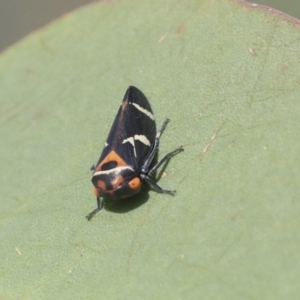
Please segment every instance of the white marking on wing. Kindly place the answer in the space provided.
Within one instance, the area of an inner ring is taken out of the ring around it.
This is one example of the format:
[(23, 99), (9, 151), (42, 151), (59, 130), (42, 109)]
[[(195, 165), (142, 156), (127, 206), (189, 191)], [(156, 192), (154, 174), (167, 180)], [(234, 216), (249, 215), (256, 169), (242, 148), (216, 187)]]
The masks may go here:
[(150, 142), (145, 135), (134, 135), (134, 137), (130, 137), (126, 139), (123, 140), (122, 144), (124, 144), (128, 142), (133, 146), (134, 152), (135, 157), (137, 157), (135, 144), (135, 140), (139, 140), (141, 142), (145, 145), (147, 146), (151, 146)]
[(138, 110), (146, 115), (153, 120), (155, 119), (153, 114), (149, 111), (137, 104), (132, 102), (129, 102), (129, 104), (130, 104), (137, 108)]
[(144, 144), (148, 146), (152, 146), (151, 145), (149, 141), (145, 135), (135, 135), (134, 138), (134, 140), (138, 140), (142, 142)]
[(118, 173), (122, 171), (123, 170), (129, 170), (134, 171), (131, 167), (125, 166), (121, 166), (123, 167), (118, 167), (108, 170), (95, 172), (93, 175), (93, 177), (100, 175), (114, 173), (114, 172)]
[(137, 156), (136, 153), (135, 145), (134, 138), (133, 137), (129, 137), (129, 138), (123, 140), (122, 144), (126, 144), (124, 143), (129, 142), (131, 144), (132, 144), (134, 151), (135, 158)]
[(106, 141), (105, 143), (105, 147), (107, 147), (109, 145)]

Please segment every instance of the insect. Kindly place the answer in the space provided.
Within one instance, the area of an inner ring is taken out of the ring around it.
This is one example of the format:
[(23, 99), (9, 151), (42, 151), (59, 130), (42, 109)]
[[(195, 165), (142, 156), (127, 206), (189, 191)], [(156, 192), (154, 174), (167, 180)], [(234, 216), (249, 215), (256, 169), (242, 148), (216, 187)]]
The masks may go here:
[(103, 208), (104, 202), (103, 197), (109, 197), (117, 199), (127, 198), (136, 194), (140, 191), (141, 187), (143, 181), (147, 182), (156, 192), (174, 195), (176, 191), (163, 189), (154, 181), (153, 177), (157, 169), (172, 156), (184, 150), (182, 146), (167, 154), (156, 164), (150, 168), (159, 147), (159, 139), (170, 119), (165, 119), (160, 129), (156, 133), (156, 125), (152, 109), (145, 95), (136, 87), (130, 86), (126, 92), (107, 139), (102, 153), (96, 165), (92, 167), (93, 172), (92, 181), (94, 187), (93, 191), (97, 198), (97, 207), (85, 217), (89, 220), (98, 212)]

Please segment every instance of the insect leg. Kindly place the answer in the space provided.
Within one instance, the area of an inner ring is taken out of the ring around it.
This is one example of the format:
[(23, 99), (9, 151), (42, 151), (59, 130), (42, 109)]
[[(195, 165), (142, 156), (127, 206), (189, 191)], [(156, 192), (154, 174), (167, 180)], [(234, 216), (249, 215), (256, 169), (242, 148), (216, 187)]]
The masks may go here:
[(146, 181), (156, 192), (165, 194), (169, 194), (173, 196), (175, 195), (176, 191), (177, 190), (165, 190), (163, 189), (158, 185), (150, 178), (146, 175), (144, 174), (142, 174), (140, 175), (142, 179)]
[(167, 118), (166, 118), (163, 123), (159, 131), (157, 132), (152, 149), (141, 170), (141, 174), (142, 173), (146, 174), (148, 171), (149, 166), (152, 162), (158, 150), (159, 143), (159, 139), (161, 135), (166, 127), (167, 123), (171, 120)]
[(160, 129), (157, 133), (155, 139), (159, 139), (161, 135), (166, 127), (167, 123), (171, 120), (167, 118), (166, 118), (163, 123)]
[(101, 210), (102, 210), (103, 206), (103, 201), (101, 201), (101, 197), (97, 197), (97, 208), (95, 209), (86, 216), (87, 220), (90, 221), (93, 216)]
[(151, 177), (160, 166), (164, 163), (171, 157), (175, 155), (180, 152), (184, 151), (184, 150), (183, 146), (181, 146), (179, 147), (173, 151), (172, 151), (168, 153), (147, 173), (147, 176)]

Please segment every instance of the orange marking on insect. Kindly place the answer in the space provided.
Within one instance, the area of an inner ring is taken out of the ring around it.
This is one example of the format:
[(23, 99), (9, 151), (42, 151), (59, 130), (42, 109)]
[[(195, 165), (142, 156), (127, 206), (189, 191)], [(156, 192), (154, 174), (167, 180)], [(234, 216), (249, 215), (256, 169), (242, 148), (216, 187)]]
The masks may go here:
[(141, 181), (139, 177), (136, 177), (129, 182), (129, 187), (133, 190), (139, 190), (141, 186)]
[(106, 185), (104, 181), (100, 180), (98, 180), (97, 183), (97, 187), (102, 190), (106, 190)]
[(117, 163), (116, 167), (125, 166), (127, 165), (123, 159), (113, 150), (103, 159), (103, 160), (100, 164), (96, 169), (95, 171), (102, 171), (102, 166), (107, 163), (113, 161), (115, 161)]
[(93, 189), (93, 193), (98, 197), (101, 196), (99, 194), (99, 190), (98, 192), (97, 188), (94, 187)]

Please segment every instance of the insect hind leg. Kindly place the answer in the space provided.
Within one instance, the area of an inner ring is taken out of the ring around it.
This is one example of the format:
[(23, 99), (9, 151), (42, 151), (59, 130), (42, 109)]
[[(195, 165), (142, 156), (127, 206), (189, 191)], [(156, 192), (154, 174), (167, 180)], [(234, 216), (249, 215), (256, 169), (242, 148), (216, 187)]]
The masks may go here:
[(179, 153), (180, 152), (184, 151), (184, 150), (183, 146), (181, 146), (176, 149), (168, 153), (147, 173), (147, 176), (151, 177), (155, 173), (157, 169), (169, 159), (173, 156)]
[(163, 122), (163, 123), (161, 127), (157, 133), (155, 139), (159, 139), (161, 135), (165, 129), (167, 125), (170, 121), (169, 117), (168, 119), (167, 117)]
[(142, 174), (140, 175), (142, 179), (146, 181), (150, 186), (152, 188), (156, 191), (156, 192), (165, 194), (169, 194), (173, 196), (175, 195), (176, 191), (177, 190), (165, 190), (163, 189), (158, 185), (150, 178), (146, 175), (144, 174)]
[(159, 144), (159, 139), (161, 135), (165, 129), (170, 119), (166, 118), (163, 123), (161, 127), (158, 131), (155, 137), (154, 143), (151, 151), (143, 166), (142, 165), (141, 173), (146, 174), (148, 173), (148, 169), (154, 158), (158, 150)]

